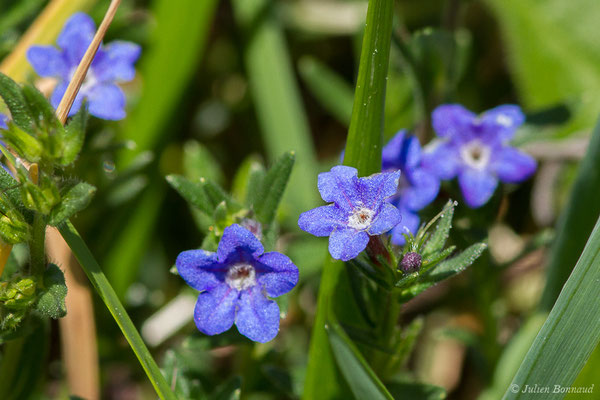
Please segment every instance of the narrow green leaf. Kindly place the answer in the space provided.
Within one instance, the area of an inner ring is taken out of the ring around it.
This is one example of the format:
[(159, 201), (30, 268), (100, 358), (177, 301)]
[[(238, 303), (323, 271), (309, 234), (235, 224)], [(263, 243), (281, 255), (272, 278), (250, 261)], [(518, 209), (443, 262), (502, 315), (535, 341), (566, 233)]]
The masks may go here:
[[(388, 68), (393, 15), (393, 0), (369, 0), (366, 24), (362, 47), (352, 115), (346, 147), (344, 164), (358, 168), (359, 177), (381, 171), (381, 153), (383, 142), (383, 118), (385, 99), (386, 76)], [(309, 400), (316, 398), (344, 398), (349, 396), (348, 389), (340, 382), (339, 373), (335, 367), (330, 343), (324, 328), (327, 312), (332, 309), (340, 323), (351, 322), (356, 325), (365, 321), (357, 321), (356, 316), (347, 316), (348, 311), (355, 309), (346, 271), (343, 263), (330, 260), (324, 266), (319, 295), (317, 313), (313, 331), (303, 398)], [(298, 168), (304, 174), (309, 173), (302, 168)]]
[(272, 223), (290, 177), (295, 160), (295, 152), (288, 152), (278, 159), (275, 164), (271, 167), (262, 181), (260, 194), (257, 196), (258, 204), (255, 205), (255, 211), (259, 221), (264, 224), (265, 227), (269, 227)]
[(595, 127), (585, 156), (579, 166), (578, 172), (566, 206), (562, 211), (558, 221), (557, 232), (554, 242), (550, 247), (549, 262), (547, 269), (547, 281), (539, 307), (544, 311), (549, 312), (578, 259), (594, 226), (594, 222), (600, 214), (600, 191), (596, 189), (600, 186), (600, 119)]
[(351, 119), (354, 93), (349, 83), (327, 66), (311, 56), (303, 56), (298, 63), (300, 75), (313, 95), (321, 104), (328, 111), (342, 124), (349, 126)]
[(4, 74), (0, 73), (0, 94), (10, 111), (12, 119), (20, 128), (27, 130), (31, 130), (33, 123), (29, 108), (27, 104), (21, 88), (18, 84)]
[(221, 185), (224, 179), (224, 177), (218, 162), (212, 153), (207, 148), (197, 141), (192, 140), (185, 143), (183, 147), (183, 167), (186, 177), (192, 180), (200, 179), (202, 177), (208, 178)]
[(140, 335), (104, 274), (85, 243), (71, 223), (68, 221), (59, 226), (59, 231), (73, 252), (90, 281), (113, 317), (119, 326), (128, 342), (133, 350), (159, 396), (163, 400), (167, 399), (175, 400), (176, 398), (163, 376), (143, 341)]
[(433, 385), (413, 382), (393, 382), (388, 384), (388, 389), (395, 399), (408, 399), (431, 400), (441, 400), (446, 399), (447, 396), (444, 388)]
[[(232, 195), (239, 201), (242, 202), (249, 207), (255, 202), (248, 201), (249, 197), (255, 197), (260, 190), (262, 181), (262, 179), (266, 173), (264, 168), (258, 157), (255, 155), (251, 155), (244, 160), (238, 169), (233, 180), (231, 191)], [(261, 175), (259, 179), (254, 175), (258, 173)], [(251, 196), (249, 192), (255, 193)]]
[(241, 206), (232, 196), (227, 193), (224, 189), (214, 182), (208, 179), (204, 178), (200, 178), (200, 183), (203, 185), (205, 192), (212, 203), (213, 207), (217, 207), (221, 202), (225, 202), (230, 210), (239, 210)]
[(337, 364), (356, 399), (383, 400), (394, 400), (392, 396), (378, 378), (359, 351), (337, 322), (328, 321), (328, 331), (329, 339)]
[(40, 296), (36, 305), (35, 304), (35, 309), (43, 316), (55, 319), (61, 318), (65, 316), (67, 312), (65, 302), (65, 298), (67, 294), (67, 288), (63, 272), (61, 271), (59, 267), (50, 263), (43, 276), (43, 292)]
[(40, 159), (44, 150), (42, 144), (35, 138), (23, 130), (15, 123), (9, 122), (7, 130), (3, 130), (2, 134), (3, 138), (17, 153), (30, 162), (38, 162)]
[(285, 40), (285, 36), (273, 7), (274, 2), (267, 0), (233, 0), (232, 4), (236, 21), (243, 31), (247, 39), (244, 50), (244, 58), (250, 86), (265, 147), (270, 161), (273, 162), (285, 152), (296, 151), (297, 165), (290, 179), (290, 189), (286, 194), (284, 202), (291, 205), (294, 211), (289, 214), (295, 215), (314, 206), (318, 201), (316, 187), (318, 167), (308, 122), (303, 107), (299, 89), (295, 79), (293, 67)]
[(504, 399), (527, 399), (536, 397), (536, 394), (526, 393), (514, 389), (536, 384), (540, 387), (550, 387), (550, 393), (544, 393), (544, 399), (562, 399), (565, 393), (555, 393), (551, 390), (557, 385), (564, 388), (571, 385), (600, 341), (600, 319), (597, 314), (600, 307), (600, 297), (598, 293), (598, 284), (600, 277), (600, 221), (599, 218), (589, 239), (571, 275), (567, 281), (548, 317), (535, 339), (511, 384), (504, 395)]
[(199, 183), (195, 183), (182, 176), (173, 174), (166, 177), (167, 182), (189, 203), (208, 215), (212, 215), (214, 210), (213, 209), (212, 203), (205, 191), (203, 186)]
[(451, 228), (455, 204), (453, 200), (449, 200), (444, 207), (441, 214), (435, 230), (434, 232), (426, 243), (423, 249), (423, 256), (425, 258), (443, 249), (449, 234)]
[(30, 114), (35, 124), (41, 127), (45, 127), (52, 130), (51, 134), (62, 132), (63, 127), (56, 115), (56, 112), (50, 103), (40, 91), (31, 84), (25, 84), (22, 88), (22, 93), (27, 104)]
[(50, 214), (49, 225), (56, 226), (77, 213), (87, 207), (96, 191), (96, 187), (84, 182), (80, 182), (70, 188), (62, 197), (61, 201), (57, 206), (53, 208)]
[(364, 176), (381, 171), (381, 154), (383, 143), (383, 115), (385, 103), (385, 95), (392, 29), (393, 5), (393, 0), (370, 0), (369, 3), (362, 47), (351, 121), (348, 136), (344, 159), (344, 164), (358, 168), (359, 176)]

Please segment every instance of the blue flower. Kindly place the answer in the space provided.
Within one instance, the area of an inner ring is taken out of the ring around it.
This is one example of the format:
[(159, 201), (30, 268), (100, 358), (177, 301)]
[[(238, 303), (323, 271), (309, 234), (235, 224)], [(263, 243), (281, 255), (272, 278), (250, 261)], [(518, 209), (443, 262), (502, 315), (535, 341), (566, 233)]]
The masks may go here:
[(433, 127), (440, 139), (424, 156), (424, 163), (442, 179), (451, 179), (458, 175), (458, 182), (468, 207), (475, 208), (480, 207), (490, 199), (500, 181), (508, 183), (518, 183), (528, 178), (535, 172), (537, 165), (535, 160), (527, 154), (508, 145), (518, 127), (523, 123), (525, 118), (519, 106), (513, 105), (503, 105), (489, 110), (479, 116), (457, 104), (441, 105), (433, 111), (432, 118)]
[(407, 135), (405, 130), (401, 130), (384, 146), (382, 154), (382, 171), (398, 170), (402, 172), (397, 195), (388, 200), (399, 209), (402, 216), (401, 222), (393, 228), (391, 234), (393, 243), (400, 245), (405, 245), (405, 239), (403, 235), (407, 230), (414, 234), (418, 230), (420, 219), (417, 212), (427, 206), (437, 197), (441, 182), (435, 173), (422, 165), (422, 151), (418, 138)]
[[(72, 107), (69, 115), (74, 115), (80, 108), (84, 97), (88, 102), (89, 112), (96, 117), (109, 120), (119, 120), (125, 117), (125, 95), (116, 83), (131, 81), (135, 75), (134, 64), (140, 54), (140, 47), (133, 43), (122, 41), (115, 41), (108, 45), (100, 47), (95, 57)], [(92, 19), (84, 13), (76, 13), (67, 21), (57, 40), (58, 48), (51, 46), (31, 46), (27, 52), (27, 59), (40, 76), (58, 78), (58, 83), (50, 99), (52, 104), (56, 108), (60, 102), (76, 69), (93, 38), (96, 28)]]
[(278, 304), (266, 296), (277, 297), (290, 291), (298, 283), (298, 269), (287, 256), (277, 252), (264, 253), (263, 245), (251, 232), (237, 224), (233, 224), (225, 229), (216, 253), (200, 250), (185, 251), (179, 254), (176, 261), (177, 270), (187, 284), (201, 292), (195, 307), (194, 320), (199, 330), (208, 335), (214, 335), (227, 331), (235, 323), (239, 332), (254, 341), (263, 343), (271, 340), (278, 334), (280, 314)]
[(0, 113), (0, 129), (8, 129), (7, 123), (8, 119), (8, 117), (4, 114)]
[(351, 167), (343, 166), (335, 166), (329, 171), (318, 175), (318, 189), (324, 201), (334, 203), (304, 212), (300, 215), (298, 224), (301, 229), (316, 236), (329, 236), (329, 251), (333, 258), (347, 261), (356, 257), (366, 248), (370, 235), (379, 235), (388, 231), (398, 224), (401, 218), (399, 210), (385, 200), (397, 193), (400, 171), (375, 174), (368, 177), (357, 178), (357, 169)]

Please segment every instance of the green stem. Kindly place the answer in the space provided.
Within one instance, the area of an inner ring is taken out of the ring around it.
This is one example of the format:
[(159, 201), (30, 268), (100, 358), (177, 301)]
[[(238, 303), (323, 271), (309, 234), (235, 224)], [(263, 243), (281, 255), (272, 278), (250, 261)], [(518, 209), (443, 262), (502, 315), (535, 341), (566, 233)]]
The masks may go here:
[(29, 242), (31, 271), (33, 275), (40, 276), (43, 274), (46, 267), (45, 242), (46, 220), (44, 216), (36, 212), (32, 226), (32, 236)]
[(119, 300), (114, 290), (110, 284), (82, 238), (70, 222), (66, 222), (59, 227), (59, 231), (73, 252), (79, 263), (122, 331), (141, 364), (147, 375), (150, 379), (159, 397), (164, 400), (169, 399), (176, 400), (176, 396), (174, 395), (165, 379), (123, 306)]

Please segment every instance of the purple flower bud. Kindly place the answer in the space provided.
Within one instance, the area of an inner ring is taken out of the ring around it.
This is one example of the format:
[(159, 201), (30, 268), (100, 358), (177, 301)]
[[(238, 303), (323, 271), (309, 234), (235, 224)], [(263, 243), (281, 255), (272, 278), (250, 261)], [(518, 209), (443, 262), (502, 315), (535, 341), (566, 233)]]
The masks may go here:
[(420, 267), (422, 262), (422, 258), (420, 254), (415, 252), (409, 252), (405, 254), (400, 263), (400, 267), (403, 271), (408, 273), (418, 271)]

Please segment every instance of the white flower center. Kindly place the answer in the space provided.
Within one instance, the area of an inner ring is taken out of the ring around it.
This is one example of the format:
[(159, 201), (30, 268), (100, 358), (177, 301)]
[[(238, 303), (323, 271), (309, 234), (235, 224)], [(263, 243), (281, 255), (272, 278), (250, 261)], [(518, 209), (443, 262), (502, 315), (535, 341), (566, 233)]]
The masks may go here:
[(491, 153), (491, 149), (476, 139), (468, 143), (461, 147), (460, 152), (462, 158), (465, 164), (470, 167), (475, 169), (480, 170), (484, 169), (488, 164), (490, 159)]
[(364, 207), (360, 207), (353, 209), (352, 213), (348, 219), (348, 227), (358, 230), (364, 230), (368, 228), (371, 224), (374, 213), (374, 211), (368, 208)]
[(511, 127), (513, 123), (512, 119), (508, 116), (504, 114), (500, 114), (496, 117), (496, 121), (498, 124), (508, 128), (509, 127)]
[(226, 276), (225, 281), (230, 287), (239, 290), (239, 291), (244, 290), (256, 285), (256, 273), (254, 268), (252, 265), (244, 263), (240, 263), (232, 266), (229, 269)]

